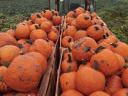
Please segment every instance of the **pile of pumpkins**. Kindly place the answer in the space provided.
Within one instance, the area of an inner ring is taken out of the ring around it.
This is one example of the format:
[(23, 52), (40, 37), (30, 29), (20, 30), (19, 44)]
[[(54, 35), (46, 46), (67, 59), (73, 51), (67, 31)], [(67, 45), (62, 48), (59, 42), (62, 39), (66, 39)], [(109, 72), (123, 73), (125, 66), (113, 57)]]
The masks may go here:
[(59, 16), (58, 12), (53, 10), (44, 10), (44, 11), (37, 13), (32, 14), (30, 18), (18, 24), (17, 23), (16, 29), (10, 29), (6, 32), (0, 32), (0, 93), (4, 93), (3, 94), (2, 96), (37, 96), (38, 91), (40, 82), (42, 77), (46, 71), (48, 66), (48, 60), (54, 49), (56, 42), (57, 39), (59, 35), (59, 30), (55, 27), (61, 25), (61, 16)]
[(128, 46), (126, 43), (122, 42), (109, 30), (107, 26), (100, 17), (99, 18), (95, 12), (91, 13), (79, 7), (73, 11), (68, 12), (65, 18), (65, 22), (66, 24), (63, 34), (62, 32), (61, 44), (63, 48), (65, 48), (61, 65), (61, 71), (62, 71), (59, 79), (60, 83), (61, 91), (62, 91), (61, 96), (127, 96), (128, 94)]

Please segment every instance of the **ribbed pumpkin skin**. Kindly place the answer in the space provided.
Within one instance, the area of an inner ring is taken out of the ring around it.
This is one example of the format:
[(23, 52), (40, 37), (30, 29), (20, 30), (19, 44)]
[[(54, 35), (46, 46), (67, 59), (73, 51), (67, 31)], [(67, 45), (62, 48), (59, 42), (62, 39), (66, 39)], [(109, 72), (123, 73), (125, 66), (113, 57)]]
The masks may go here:
[(38, 85), (42, 75), (42, 69), (40, 64), (34, 59), (33, 58), (26, 55), (21, 55), (23, 56), (19, 56), (14, 59), (10, 65), (5, 73), (4, 78), (5, 83), (11, 88), (20, 92), (28, 92), (36, 88), (37, 88)]

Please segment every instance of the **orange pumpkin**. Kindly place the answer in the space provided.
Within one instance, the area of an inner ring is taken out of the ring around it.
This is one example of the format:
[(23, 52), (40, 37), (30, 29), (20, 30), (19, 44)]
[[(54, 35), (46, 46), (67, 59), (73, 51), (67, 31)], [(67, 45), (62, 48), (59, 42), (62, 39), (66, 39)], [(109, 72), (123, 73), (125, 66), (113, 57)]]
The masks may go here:
[(1, 61), (0, 61), (2, 65), (7, 66), (10, 64), (13, 59), (19, 55), (20, 55), (20, 49), (18, 47), (11, 45), (5, 45), (7, 46), (3, 46), (0, 50), (0, 55)]
[(68, 54), (68, 58), (67, 58), (62, 61), (61, 68), (63, 73), (75, 71), (77, 71), (78, 67), (77, 62), (73, 60), (73, 59), (71, 54)]
[(5, 32), (7, 33), (13, 37), (15, 36), (15, 31), (12, 29), (10, 29)]
[(92, 25), (94, 26), (90, 26), (87, 30), (87, 35), (92, 38), (96, 40), (98, 40), (102, 38), (104, 34), (104, 32), (103, 28), (99, 25)]
[(8, 34), (9, 33), (0, 33), (0, 47), (7, 45), (16, 45), (17, 43), (16, 39)]
[(67, 17), (69, 17), (74, 18), (75, 16), (75, 12), (73, 11), (69, 11), (66, 16)]
[(45, 31), (45, 32), (49, 32), (51, 29), (53, 25), (52, 24), (50, 21), (44, 21), (46, 22), (42, 22), (41, 25), (41, 29)]
[(78, 40), (79, 39), (87, 36), (87, 32), (83, 30), (78, 30), (75, 34), (74, 36), (74, 40)]
[(88, 96), (110, 96), (110, 95), (102, 91), (97, 91), (93, 93)]
[(111, 96), (127, 96), (128, 92), (128, 89), (126, 88), (122, 88), (124, 89), (121, 89), (115, 93), (113, 93), (115, 94)]
[[(11, 63), (4, 75), (4, 80), (7, 85), (11, 88), (17, 91), (22, 92), (28, 92), (36, 88), (37, 88), (41, 78), (42, 74), (42, 66), (39, 64), (38, 64), (37, 60), (29, 56), (25, 55), (21, 55), (21, 56), (16, 57)], [(20, 87), (19, 85), (20, 83)]]
[(41, 18), (43, 16), (39, 13), (33, 13), (34, 14), (31, 14), (30, 18), (34, 23), (36, 19), (37, 18)]
[(52, 11), (50, 10), (44, 10), (42, 14), (42, 16), (50, 20), (52, 19), (53, 15)]
[(116, 56), (111, 50), (107, 49), (103, 49), (99, 51), (98, 50), (100, 49), (96, 49), (97, 53), (98, 54), (93, 55), (90, 62), (92, 63), (93, 67), (102, 72), (106, 75), (106, 76), (115, 74), (115, 73), (123, 67), (120, 66), (120, 62), (119, 64), (118, 60)]
[(75, 14), (76, 17), (85, 12), (84, 8), (80, 7), (78, 7), (78, 8), (74, 10)]
[(35, 40), (33, 44), (30, 48), (29, 51), (32, 52), (38, 52), (45, 56), (46, 58), (50, 58), (48, 57), (50, 56), (52, 52), (52, 48), (51, 44), (46, 41), (42, 39), (38, 39), (36, 40)]
[(42, 54), (35, 52), (30, 52), (25, 55), (32, 57), (37, 60), (38, 63), (41, 64), (42, 68), (42, 73), (43, 75), (46, 70), (47, 68), (48, 63), (47, 65), (47, 60)]
[(67, 91), (68, 90), (75, 89), (75, 82), (76, 72), (71, 72), (67, 73), (63, 73), (60, 77), (60, 82), (62, 91)]
[(31, 25), (30, 26), (30, 31), (32, 31), (40, 28), (41, 27), (37, 24), (33, 24)]
[(30, 39), (34, 41), (34, 40), (38, 39), (42, 39), (46, 40), (47, 39), (47, 35), (46, 32), (40, 29), (35, 29), (37, 30), (33, 30), (30, 35)]
[(91, 16), (89, 14), (83, 13), (79, 15), (76, 19), (76, 25), (78, 29), (85, 29), (92, 25)]
[(127, 68), (123, 71), (122, 76), (122, 81), (124, 86), (127, 87), (128, 87), (128, 77), (127, 79), (128, 73), (128, 68)]
[(66, 36), (62, 39), (61, 43), (63, 47), (70, 47), (71, 42), (74, 42), (73, 38), (70, 36)]
[(58, 38), (58, 34), (56, 32), (52, 31), (50, 31), (48, 35), (48, 39), (54, 42), (56, 42), (57, 38)]
[(76, 26), (76, 19), (74, 19), (71, 23), (70, 25), (73, 26), (77, 27)]
[[(72, 23), (75, 19), (71, 17), (67, 17), (65, 20), (67, 24), (72, 25), (74, 25)], [(76, 23), (76, 22), (75, 21), (75, 23)]]
[(61, 23), (61, 17), (59, 16), (53, 16), (52, 21), (55, 26), (62, 24)]
[(59, 33), (57, 28), (54, 26), (53, 25), (50, 31), (55, 31), (53, 32)]
[(35, 23), (41, 25), (43, 22), (48, 21), (47, 19), (43, 17), (38, 17), (40, 18), (36, 18)]
[(122, 85), (121, 78), (119, 76), (115, 75), (114, 75), (108, 79), (106, 85), (105, 91), (109, 94), (111, 95), (120, 90), (123, 86)]
[(105, 85), (105, 76), (100, 72), (93, 69), (89, 67), (84, 67), (82, 68), (81, 68), (77, 71), (76, 76), (76, 86), (77, 90), (78, 90), (85, 95), (88, 95), (96, 91), (99, 91), (104, 89)]
[(68, 90), (64, 92), (60, 95), (63, 96), (85, 96), (76, 90)]
[(28, 38), (30, 34), (30, 30), (28, 25), (24, 23), (21, 23), (17, 25), (16, 28), (15, 34), (16, 38), (21, 39), (27, 39)]
[(89, 60), (93, 54), (94, 52), (94, 50), (97, 46), (97, 44), (94, 39), (93, 39), (89, 37), (85, 37), (81, 39), (80, 39), (77, 41), (75, 43), (73, 47), (72, 52), (74, 58), (79, 61), (84, 60)]

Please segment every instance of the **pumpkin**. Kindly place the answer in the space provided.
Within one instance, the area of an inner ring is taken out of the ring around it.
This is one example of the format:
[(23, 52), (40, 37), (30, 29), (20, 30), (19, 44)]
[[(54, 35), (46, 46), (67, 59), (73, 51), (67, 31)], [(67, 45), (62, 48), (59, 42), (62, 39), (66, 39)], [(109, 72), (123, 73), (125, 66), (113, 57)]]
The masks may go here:
[(13, 37), (15, 36), (15, 31), (12, 29), (10, 29), (5, 32), (7, 33)]
[[(37, 60), (29, 56), (25, 55), (21, 55), (21, 56), (16, 57), (11, 63), (4, 75), (4, 80), (7, 85), (11, 88), (17, 91), (22, 92), (28, 92), (38, 87), (38, 85), (42, 75), (42, 66), (39, 64), (38, 64)], [(20, 87), (19, 85), (20, 83)]]
[(84, 67), (82, 68), (81, 68), (77, 71), (76, 76), (76, 86), (77, 90), (78, 90), (85, 95), (88, 95), (96, 91), (100, 91), (104, 89), (105, 85), (105, 76), (100, 72), (93, 69), (89, 67)]
[(11, 45), (5, 45), (7, 46), (3, 46), (0, 50), (0, 55), (1, 61), (0, 61), (2, 65), (7, 66), (10, 64), (13, 59), (19, 55), (20, 55), (20, 49), (18, 47)]
[(111, 96), (127, 96), (128, 92), (128, 89), (126, 88), (122, 88), (124, 89), (121, 89), (118, 91), (113, 95)]
[(37, 60), (38, 63), (41, 64), (42, 68), (41, 66), (42, 70), (42, 73), (43, 75), (47, 68), (48, 63), (47, 65), (47, 60), (42, 54), (35, 52), (30, 52), (25, 55), (32, 57)]
[[(65, 20), (67, 24), (72, 25), (74, 25), (72, 23), (75, 19), (71, 17), (67, 17)], [(75, 23), (76, 23), (76, 22), (75, 21)]]
[(34, 14), (31, 14), (30, 18), (34, 23), (36, 19), (37, 18), (41, 18), (43, 16), (39, 13), (33, 13)]
[(55, 10), (51, 10), (53, 15), (54, 16), (58, 16), (59, 14), (59, 12)]
[(75, 34), (74, 36), (74, 40), (78, 40), (79, 39), (87, 36), (87, 32), (83, 30), (78, 30)]
[(45, 21), (41, 23), (41, 29), (48, 33), (51, 29), (53, 25), (52, 24), (50, 21)]
[(46, 58), (50, 58), (48, 57), (50, 56), (52, 52), (52, 48), (51, 44), (46, 41), (42, 39), (38, 39), (36, 40), (35, 40), (29, 50), (31, 52), (38, 52), (45, 56)]
[(30, 34), (30, 30), (28, 25), (24, 23), (21, 23), (17, 25), (16, 28), (15, 34), (16, 38), (21, 39), (27, 39), (28, 38)]
[(80, 7), (78, 7), (78, 8), (74, 10), (75, 14), (76, 17), (85, 12), (84, 8)]
[(39, 39), (45, 39), (46, 40), (47, 39), (47, 35), (46, 32), (40, 29), (35, 29), (37, 30), (33, 30), (30, 35), (30, 39), (34, 41), (34, 40)]
[(62, 96), (85, 96), (76, 90), (66, 90), (68, 91), (64, 91), (61, 95)]
[(69, 17), (74, 18), (75, 16), (75, 12), (73, 11), (69, 11), (66, 16), (66, 18)]
[(113, 35), (113, 34), (106, 26), (102, 26), (103, 30), (104, 28), (104, 33), (109, 36), (109, 35)]
[(78, 29), (86, 29), (90, 26), (92, 25), (91, 16), (89, 14), (83, 13), (79, 15), (76, 19), (76, 25)]
[(78, 67), (77, 62), (74, 60), (73, 59), (71, 54), (68, 54), (68, 58), (67, 58), (62, 61), (61, 68), (63, 73), (75, 71), (77, 71)]
[(31, 25), (30, 26), (30, 31), (32, 31), (40, 28), (41, 27), (37, 24), (33, 24)]
[(30, 47), (32, 43), (32, 41), (30, 40), (24, 39), (20, 39), (19, 41), (18, 39), (18, 44), (17, 45), (20, 49), (22, 54), (24, 54), (28, 52)]
[(110, 44), (112, 45), (112, 50), (113, 52), (117, 53), (122, 56), (127, 60), (128, 56), (128, 45), (122, 42), (116, 42), (118, 43), (114, 43)]
[(69, 36), (74, 37), (74, 36), (77, 31), (77, 29), (73, 26), (68, 26), (66, 30), (64, 31), (65, 35), (65, 36)]
[(48, 39), (54, 42), (56, 42), (57, 38), (58, 38), (58, 34), (56, 32), (52, 31), (50, 31), (48, 35)]
[(127, 68), (123, 71), (122, 76), (122, 81), (124, 86), (127, 87), (128, 87), (128, 77), (127, 79), (128, 73), (128, 68)]
[(23, 93), (15, 92), (9, 92), (5, 94), (2, 95), (5, 96), (37, 96), (37, 94), (35, 93), (30, 93), (32, 92), (27, 93)]
[(74, 19), (71, 23), (70, 25), (73, 26), (77, 27), (76, 26), (76, 19)]
[(59, 16), (53, 16), (52, 21), (55, 26), (62, 24), (61, 23), (61, 17)]
[(97, 46), (97, 44), (94, 39), (93, 39), (89, 37), (85, 37), (81, 39), (80, 39), (77, 41), (75, 43), (72, 49), (72, 53), (74, 58), (79, 61), (84, 60), (89, 60), (93, 54), (94, 52), (93, 53), (94, 50)]
[(93, 18), (97, 18), (97, 16), (96, 12), (92, 12), (91, 15)]
[(63, 47), (70, 47), (71, 42), (74, 42), (73, 38), (70, 36), (65, 36), (64, 38), (63, 36), (61, 43)]
[(99, 51), (98, 51), (100, 48), (99, 46), (99, 49), (97, 47), (96, 51), (97, 53), (91, 57), (90, 63), (91, 62), (93, 66), (93, 67), (102, 72), (106, 75), (106, 76), (115, 74), (116, 72), (122, 68), (120, 65), (120, 63), (119, 63), (117, 58), (113, 52), (111, 50), (107, 49), (103, 49)]
[(35, 23), (41, 25), (43, 22), (48, 21), (47, 19), (43, 17), (38, 17), (40, 18), (36, 18)]
[(110, 96), (110, 95), (102, 91), (97, 91), (93, 93), (88, 96)]
[(62, 91), (67, 91), (68, 90), (75, 89), (75, 82), (76, 72), (71, 72), (67, 73), (63, 73), (60, 77), (60, 82)]
[(17, 43), (16, 39), (8, 34), (9, 33), (0, 33), (0, 47), (7, 45), (16, 45)]
[(54, 26), (53, 25), (50, 31), (55, 31), (53, 32), (59, 33), (58, 29)]
[(119, 76), (115, 75), (114, 75), (108, 79), (106, 85), (105, 91), (111, 95), (120, 90), (120, 88), (121, 90), (123, 86), (122, 85), (121, 78)]
[(98, 47), (102, 46), (107, 49), (111, 50), (111, 45), (110, 44), (105, 42), (102, 42), (98, 44)]
[(42, 14), (42, 16), (50, 20), (52, 19), (53, 15), (52, 11), (50, 10), (44, 10)]
[(87, 35), (92, 38), (96, 40), (98, 40), (102, 38), (104, 34), (104, 32), (103, 28), (99, 25), (92, 25), (94, 26), (90, 26), (87, 30)]

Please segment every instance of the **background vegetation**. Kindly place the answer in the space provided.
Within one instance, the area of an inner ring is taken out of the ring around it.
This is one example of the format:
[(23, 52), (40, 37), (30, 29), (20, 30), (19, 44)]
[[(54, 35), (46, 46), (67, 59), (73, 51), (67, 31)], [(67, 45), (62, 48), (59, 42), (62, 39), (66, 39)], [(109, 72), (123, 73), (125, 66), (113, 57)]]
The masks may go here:
[[(48, 0), (0, 0), (0, 31), (5, 31), (10, 28), (15, 28), (15, 25), (19, 22), (27, 18), (31, 13), (39, 11), (47, 7), (48, 5)], [(116, 34), (119, 39), (128, 43), (128, 5), (128, 0), (97, 0), (97, 12), (102, 19), (108, 24), (108, 26), (112, 31), (112, 32)]]

